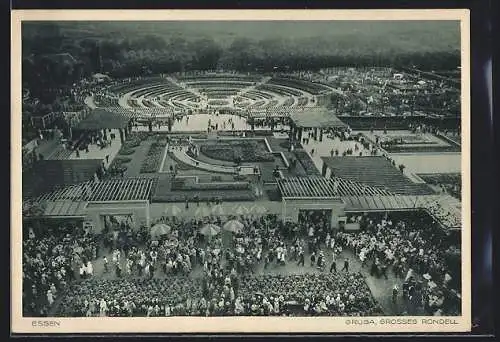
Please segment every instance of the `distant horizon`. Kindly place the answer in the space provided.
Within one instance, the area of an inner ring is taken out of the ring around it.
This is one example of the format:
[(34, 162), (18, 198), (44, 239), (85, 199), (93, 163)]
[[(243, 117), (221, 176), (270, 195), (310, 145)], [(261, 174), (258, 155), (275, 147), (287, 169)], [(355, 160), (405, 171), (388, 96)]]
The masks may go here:
[(125, 39), (145, 35), (155, 35), (165, 39), (178, 38), (193, 39), (208, 38), (212, 39), (223, 46), (228, 45), (235, 39), (240, 38), (257, 41), (281, 39), (285, 41), (296, 42), (301, 42), (313, 39), (322, 44), (334, 43), (338, 42), (347, 47), (351, 45), (355, 47), (378, 39), (395, 52), (402, 51), (415, 44), (424, 50), (435, 51), (456, 51), (460, 49), (460, 28), (459, 21), (407, 21), (403, 20), (393, 21), (362, 21), (341, 20), (337, 21), (160, 21), (117, 21), (107, 22), (99, 21), (57, 22), (23, 22), (23, 38), (39, 34), (38, 30), (40, 26), (54, 25), (67, 37), (81, 37)]

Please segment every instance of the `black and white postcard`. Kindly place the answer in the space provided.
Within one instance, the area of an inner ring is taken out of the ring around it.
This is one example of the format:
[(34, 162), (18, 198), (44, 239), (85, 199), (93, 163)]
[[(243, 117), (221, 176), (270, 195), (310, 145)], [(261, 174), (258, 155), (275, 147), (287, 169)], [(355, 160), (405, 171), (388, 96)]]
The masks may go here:
[(451, 332), (471, 331), (470, 200), (469, 14), (466, 10), (294, 11), (114, 11), (52, 10), (48, 11), (12, 11), (12, 265), (12, 331), (20, 333), (170, 333)]

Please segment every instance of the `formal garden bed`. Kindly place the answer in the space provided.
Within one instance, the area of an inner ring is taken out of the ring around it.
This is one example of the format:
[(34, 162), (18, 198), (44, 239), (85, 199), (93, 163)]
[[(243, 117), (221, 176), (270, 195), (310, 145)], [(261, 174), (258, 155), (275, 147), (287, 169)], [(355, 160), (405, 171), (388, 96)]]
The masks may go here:
[(307, 175), (314, 176), (321, 176), (321, 174), (310, 157), (306, 151), (302, 150), (295, 150), (293, 153), (297, 159), (303, 167), (307, 174)]
[(159, 194), (155, 194), (152, 199), (155, 202), (182, 202), (187, 200), (192, 201), (196, 198), (200, 201), (212, 200), (215, 198), (219, 199), (222, 201), (254, 201), (256, 198), (255, 194), (250, 190), (243, 191), (239, 190), (208, 190), (204, 191), (174, 191), (166, 193)]
[(373, 144), (380, 143), (382, 148), (389, 153), (432, 152), (460, 152), (460, 146), (451, 143), (442, 137), (427, 133), (420, 135), (410, 132), (409, 130), (406, 134), (404, 129), (399, 131), (387, 131), (381, 135), (371, 132), (365, 132), (357, 134)]
[(141, 166), (140, 173), (154, 173), (158, 172), (161, 164), (164, 153), (165, 148), (167, 144), (167, 140), (159, 136), (151, 145), (143, 162)]
[(140, 146), (141, 142), (148, 137), (142, 133), (132, 133), (128, 138), (122, 145), (117, 156), (113, 160), (108, 170), (108, 174), (111, 176), (115, 176), (124, 174), (128, 170), (128, 165), (134, 158), (134, 153), (136, 152), (136, 148)]
[(407, 153), (414, 152), (418, 153), (418, 152), (422, 153), (433, 152), (460, 152), (461, 150), (459, 147), (453, 146), (426, 145), (419, 145), (421, 146), (410, 145), (406, 146), (402, 145), (393, 145), (389, 147), (384, 147), (385, 150), (390, 153)]
[(193, 191), (219, 190), (246, 190), (250, 189), (250, 184), (247, 182), (213, 182), (209, 183), (191, 182), (187, 179), (183, 178), (176, 178), (172, 183), (172, 190)]
[(269, 152), (263, 140), (245, 139), (239, 140), (221, 140), (214, 142), (203, 142), (200, 146), (200, 152), (210, 158), (217, 160), (230, 161), (234, 161), (238, 159), (242, 162), (271, 162), (275, 160), (273, 154)]

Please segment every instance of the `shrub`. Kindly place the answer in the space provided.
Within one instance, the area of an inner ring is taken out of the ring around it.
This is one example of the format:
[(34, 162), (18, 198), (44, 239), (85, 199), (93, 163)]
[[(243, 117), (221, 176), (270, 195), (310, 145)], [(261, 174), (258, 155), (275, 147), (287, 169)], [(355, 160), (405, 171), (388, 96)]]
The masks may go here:
[(321, 175), (320, 173), (313, 162), (309, 156), (306, 151), (300, 150), (296, 150), (295, 152), (294, 150), (294, 154), (299, 162), (300, 162), (307, 174), (312, 175), (318, 176)]
[(246, 190), (248, 191), (240, 191), (231, 193), (222, 191), (208, 191), (187, 193), (177, 192), (171, 192), (162, 194), (158, 194), (154, 196), (154, 201), (176, 202), (180, 202), (185, 201), (187, 197), (189, 200), (193, 200), (196, 195), (199, 201), (204, 201), (213, 199), (215, 197), (220, 199), (223, 201), (252, 201), (256, 199), (255, 195), (252, 191)]
[(134, 149), (128, 148), (122, 148), (119, 153), (121, 155), (132, 155), (135, 151)]
[(196, 191), (219, 190), (245, 190), (249, 189), (249, 182), (238, 182), (230, 183), (232, 182), (222, 183), (198, 183), (186, 184), (188, 183), (174, 181), (172, 184), (172, 189), (178, 190), (189, 191)]
[(135, 141), (127, 141), (121, 146), (126, 149), (131, 149), (140, 146), (141, 141), (137, 140), (133, 140)]
[(132, 159), (132, 158), (120, 156), (116, 156), (118, 157), (115, 157), (115, 161), (118, 163), (122, 164), (129, 163)]

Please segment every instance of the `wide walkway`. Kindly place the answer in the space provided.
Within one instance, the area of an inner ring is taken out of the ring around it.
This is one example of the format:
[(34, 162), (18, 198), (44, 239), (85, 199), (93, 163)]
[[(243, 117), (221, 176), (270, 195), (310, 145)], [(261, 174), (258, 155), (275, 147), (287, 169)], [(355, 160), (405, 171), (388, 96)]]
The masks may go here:
[[(94, 144), (90, 144), (88, 153), (84, 151), (79, 151), (79, 156), (76, 155), (76, 151), (72, 151), (70, 155), (66, 158), (71, 160), (92, 159), (99, 159), (104, 162), (106, 167), (110, 165), (120, 150), (122, 145), (120, 139), (118, 130), (110, 130), (115, 133), (115, 139), (111, 141), (111, 145), (101, 149), (100, 147)], [(106, 161), (106, 156), (109, 156), (108, 161)]]
[(402, 164), (406, 166), (405, 171), (416, 174), (425, 173), (460, 173), (462, 168), (461, 169), (462, 158), (461, 153), (451, 152), (440, 152), (438, 153), (406, 153), (390, 154), (391, 158), (395, 160), (398, 165)]
[[(341, 141), (338, 137), (330, 138), (324, 133), (322, 143), (318, 140), (316, 141), (312, 138), (310, 138), (308, 143), (303, 145), (304, 149), (309, 155), (313, 161), (318, 170), (321, 171), (323, 163), (320, 157), (330, 157), (332, 152), (339, 151), (339, 156), (342, 156), (343, 153), (349, 149), (353, 150), (353, 156), (359, 156), (361, 152), (363, 156), (370, 156), (370, 151), (365, 149), (361, 143), (354, 141)], [(357, 152), (354, 152), (356, 144), (359, 149)], [(303, 137), (307, 137), (308, 135), (306, 131), (303, 135)]]

